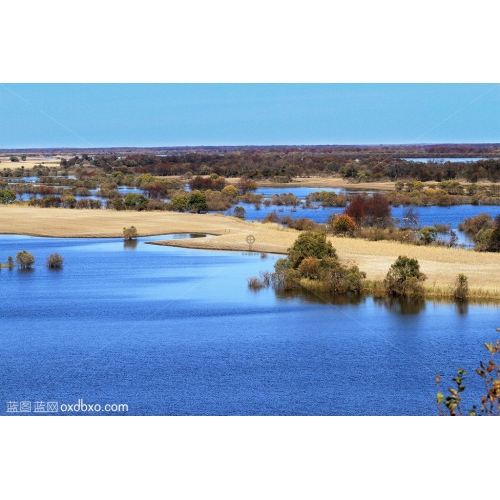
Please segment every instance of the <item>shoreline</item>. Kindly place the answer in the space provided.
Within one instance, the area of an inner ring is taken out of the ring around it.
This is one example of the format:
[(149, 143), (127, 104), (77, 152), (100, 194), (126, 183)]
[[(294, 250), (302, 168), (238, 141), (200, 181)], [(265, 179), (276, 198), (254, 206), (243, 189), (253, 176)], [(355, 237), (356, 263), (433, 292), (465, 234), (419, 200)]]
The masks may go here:
[[(280, 227), (274, 224), (247, 221), (219, 214), (194, 214), (170, 212), (147, 212), (92, 210), (74, 210), (58, 208), (41, 208), (1, 205), (0, 210), (0, 234), (62, 238), (123, 238), (123, 227), (136, 226), (140, 237), (150, 237), (178, 233), (199, 233), (215, 235), (211, 238), (192, 238), (154, 241), (146, 242), (150, 244), (205, 250), (254, 252), (284, 255), (300, 233), (293, 229)], [(500, 253), (476, 252), (472, 250), (410, 245), (392, 241), (372, 241), (350, 238), (328, 236), (341, 260), (346, 263), (356, 264), (366, 273), (369, 280), (382, 280), (399, 254), (418, 259), (422, 271), (429, 277), (424, 284), (425, 288), (453, 287), (456, 276), (461, 272), (468, 277), (470, 289), (489, 291), (500, 295)], [(250, 247), (246, 240), (249, 235), (255, 236), (255, 243)], [(0, 247), (0, 262), (5, 261), (8, 255), (3, 255)]]

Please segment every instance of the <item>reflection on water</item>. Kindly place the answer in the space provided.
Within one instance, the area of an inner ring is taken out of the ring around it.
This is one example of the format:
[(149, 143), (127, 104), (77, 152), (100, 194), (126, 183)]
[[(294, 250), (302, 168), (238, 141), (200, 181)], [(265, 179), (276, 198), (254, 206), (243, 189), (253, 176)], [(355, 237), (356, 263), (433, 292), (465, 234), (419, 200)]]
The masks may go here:
[(314, 292), (303, 289), (293, 290), (285, 290), (279, 287), (275, 287), (274, 289), (276, 297), (281, 300), (294, 300), (299, 299), (300, 302), (305, 303), (310, 303), (339, 306), (344, 305), (358, 305), (366, 301), (366, 296), (359, 294), (351, 294), (337, 295), (326, 292)]
[(374, 304), (380, 307), (384, 307), (392, 313), (402, 315), (414, 315), (425, 311), (426, 306), (426, 302), (424, 299), (404, 297), (386, 297), (384, 298), (374, 298)]
[(127, 250), (133, 250), (137, 248), (138, 242), (136, 239), (134, 240), (124, 240), (123, 245), (124, 249)]
[[(460, 315), (467, 315), (469, 311), (469, 306), (497, 306), (498, 302), (495, 300), (481, 299), (474, 299), (467, 302), (458, 302), (451, 298), (446, 297), (429, 299), (405, 297), (374, 297), (370, 295), (358, 294), (353, 294), (337, 295), (326, 292), (309, 291), (303, 288), (294, 290), (285, 290), (281, 287), (273, 287), (276, 298), (282, 301), (287, 301), (298, 300), (302, 303), (330, 305), (338, 306), (351, 305), (359, 305), (364, 304), (369, 300), (378, 308), (383, 308), (389, 312), (398, 315), (414, 315), (426, 312), (426, 305), (438, 306), (441, 305), (452, 305), (455, 311)], [(257, 294), (261, 290), (253, 290)]]

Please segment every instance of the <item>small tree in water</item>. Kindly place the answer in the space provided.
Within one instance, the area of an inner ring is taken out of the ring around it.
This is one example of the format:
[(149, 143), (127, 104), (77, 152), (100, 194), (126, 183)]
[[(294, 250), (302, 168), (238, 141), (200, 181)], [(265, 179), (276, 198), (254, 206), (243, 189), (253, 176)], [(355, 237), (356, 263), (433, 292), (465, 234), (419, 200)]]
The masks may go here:
[(61, 268), (63, 265), (64, 259), (61, 255), (56, 252), (56, 253), (51, 254), (47, 259), (46, 263), (47, 267), (52, 268)]
[(24, 250), (19, 252), (18, 252), (16, 256), (16, 262), (19, 268), (22, 269), (27, 269), (31, 267), (34, 263), (35, 261), (35, 257), (30, 253)]
[(129, 227), (131, 228), (123, 228), (123, 234), (124, 240), (130, 240), (137, 239), (138, 235), (137, 229), (133, 226)]

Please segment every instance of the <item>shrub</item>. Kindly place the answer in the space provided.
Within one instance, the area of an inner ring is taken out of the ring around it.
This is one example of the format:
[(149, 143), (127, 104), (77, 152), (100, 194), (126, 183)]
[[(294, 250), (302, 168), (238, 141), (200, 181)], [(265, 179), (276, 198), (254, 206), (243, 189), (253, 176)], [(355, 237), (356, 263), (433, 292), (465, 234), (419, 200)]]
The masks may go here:
[(500, 213), (495, 219), (493, 230), (492, 230), (488, 245), (488, 251), (495, 252), (500, 252)]
[(248, 286), (250, 288), (254, 290), (258, 290), (266, 286), (263, 282), (256, 277), (249, 277), (251, 278), (247, 278)]
[(425, 226), (427, 227), (422, 228), (417, 234), (419, 241), (425, 245), (428, 245), (435, 242), (437, 238), (437, 231), (435, 227)]
[(387, 196), (377, 193), (370, 196), (364, 193), (358, 195), (354, 195), (344, 213), (350, 217), (359, 225), (363, 225), (385, 227), (392, 225), (391, 210)]
[(196, 213), (204, 212), (208, 210), (208, 206), (205, 194), (200, 191), (193, 191), (189, 197), (187, 205), (191, 212)]
[(325, 229), (323, 225), (318, 224), (311, 220), (306, 218), (294, 219), (290, 218), (287, 223), (288, 227), (301, 231), (307, 231), (324, 232)]
[(475, 240), (475, 236), (479, 231), (487, 229), (492, 229), (494, 224), (493, 219), (490, 215), (485, 213), (482, 213), (474, 217), (466, 218), (458, 225), (458, 229), (465, 232), (469, 236)]
[(275, 264), (275, 271), (271, 278), (274, 284), (282, 286), (286, 290), (295, 289), (303, 286), (307, 288), (313, 286), (322, 290), (337, 294), (354, 293), (361, 293), (363, 286), (363, 281), (367, 275), (356, 266), (348, 267), (340, 263), (335, 250), (327, 240), (325, 233), (311, 232), (306, 232), (301, 234), (289, 251), (287, 258), (278, 260)]
[(131, 228), (123, 228), (123, 234), (124, 240), (132, 240), (137, 238), (138, 237), (138, 233), (136, 228), (133, 226), (129, 227)]
[(75, 208), (77, 203), (77, 201), (75, 197), (70, 195), (63, 197), (63, 205), (68, 208)]
[(181, 194), (172, 198), (172, 208), (176, 211), (182, 212), (185, 211), (188, 207), (188, 198), (185, 194)]
[(422, 284), (426, 277), (420, 270), (418, 260), (403, 256), (399, 256), (397, 260), (393, 263), (384, 280), (384, 286), (387, 292), (391, 296), (400, 296), (404, 297), (411, 296), (422, 296), (424, 292)]
[(327, 257), (337, 257), (336, 252), (331, 243), (332, 242), (327, 241), (326, 236), (324, 233), (313, 231), (307, 231), (300, 234), (294, 243), (293, 247), (289, 250), (288, 255), (291, 265), (296, 270), (305, 257), (315, 257), (319, 259)]
[(12, 203), (16, 198), (16, 194), (11, 190), (0, 190), (0, 204), (5, 204)]
[(245, 219), (246, 217), (246, 211), (244, 207), (240, 206), (236, 206), (234, 209), (234, 216), (239, 218), (241, 219)]
[(457, 301), (465, 301), (468, 299), (469, 293), (468, 279), (466, 275), (460, 273), (456, 279), (456, 287), (454, 293), (454, 299)]
[(16, 256), (16, 262), (19, 268), (22, 269), (26, 269), (31, 267), (35, 262), (35, 257), (30, 253), (24, 250), (19, 252), (18, 252)]
[(237, 188), (231, 185), (227, 185), (229, 186), (224, 187), (221, 192), (223, 196), (228, 198), (233, 199), (237, 197), (238, 196), (238, 192)]
[(356, 228), (356, 224), (350, 216), (346, 214), (343, 214), (334, 218), (330, 226), (331, 230), (334, 234), (353, 235)]
[(9, 268), (13, 268), (14, 266), (14, 261), (12, 256), (8, 256), (7, 263), (7, 264)]
[(279, 216), (276, 211), (272, 211), (265, 216), (263, 220), (263, 223), (276, 223), (280, 220)]
[(64, 259), (61, 255), (56, 252), (49, 255), (46, 262), (47, 267), (52, 268), (61, 268), (63, 265)]

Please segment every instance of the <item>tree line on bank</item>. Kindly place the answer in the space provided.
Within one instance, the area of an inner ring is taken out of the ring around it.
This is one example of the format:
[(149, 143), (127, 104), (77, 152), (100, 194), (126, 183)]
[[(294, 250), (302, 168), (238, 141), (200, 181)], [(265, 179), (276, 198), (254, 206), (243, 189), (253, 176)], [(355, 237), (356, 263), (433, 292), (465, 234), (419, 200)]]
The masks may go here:
[[(260, 272), (260, 278), (254, 277), (248, 278), (248, 286), (255, 290), (272, 285), (285, 290), (304, 289), (315, 292), (328, 292), (335, 295), (340, 294), (359, 294), (367, 292), (380, 296), (415, 298), (423, 297), (425, 292), (423, 283), (426, 279), (417, 260), (403, 255), (399, 256), (391, 266), (382, 282), (367, 281), (365, 272), (361, 271), (357, 265), (347, 265), (341, 262), (337, 253), (331, 242), (327, 240), (326, 234), (318, 231), (307, 231), (300, 234), (288, 251), (287, 256), (276, 261), (273, 273), (265, 272)], [(468, 280), (465, 275), (459, 274), (456, 279), (456, 286), (453, 292), (453, 298), (457, 301), (466, 301), (469, 295)]]

